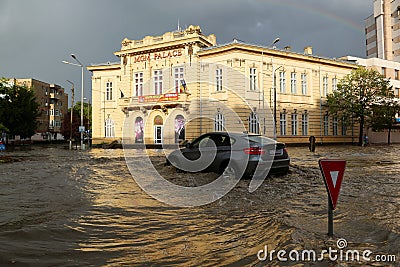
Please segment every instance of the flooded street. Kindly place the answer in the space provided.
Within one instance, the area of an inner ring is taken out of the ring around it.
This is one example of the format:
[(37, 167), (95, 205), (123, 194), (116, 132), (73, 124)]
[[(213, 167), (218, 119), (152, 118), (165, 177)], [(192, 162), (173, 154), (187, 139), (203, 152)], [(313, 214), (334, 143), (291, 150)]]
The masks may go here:
[[(315, 153), (309, 152), (307, 147), (288, 147), (292, 162), (291, 171), (287, 176), (270, 177), (253, 193), (248, 192), (249, 180), (241, 180), (235, 188), (224, 197), (206, 206), (187, 208), (171, 207), (150, 197), (136, 184), (126, 165), (123, 150), (94, 149), (85, 152), (65, 150), (62, 146), (19, 148), (5, 155), (17, 158), (16, 162), (0, 164), (0, 266), (400, 266), (400, 145), (386, 146), (356, 147), (352, 146), (318, 147)], [(279, 261), (275, 255), (273, 260), (260, 261), (256, 254), (267, 246), (269, 250), (315, 250), (319, 252), (330, 247), (336, 248), (336, 241), (339, 237), (347, 240), (347, 249), (373, 252), (371, 258), (376, 255), (396, 255), (396, 262), (349, 262), (342, 260), (313, 262), (309, 261)], [(335, 238), (328, 240), (327, 235), (327, 193), (318, 165), (319, 158), (339, 158), (347, 160), (347, 166), (337, 207), (334, 213)], [(161, 151), (150, 151), (150, 155), (157, 169), (177, 179), (182, 179), (196, 183), (208, 178), (213, 174), (176, 174), (171, 166), (164, 166)], [(138, 165), (145, 152), (137, 149)], [(147, 175), (142, 169), (132, 175)]]

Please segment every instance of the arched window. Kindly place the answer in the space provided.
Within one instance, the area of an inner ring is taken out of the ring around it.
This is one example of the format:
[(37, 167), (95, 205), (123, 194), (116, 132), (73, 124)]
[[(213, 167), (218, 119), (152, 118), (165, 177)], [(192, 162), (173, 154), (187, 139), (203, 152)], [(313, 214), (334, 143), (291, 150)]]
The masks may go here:
[(115, 125), (113, 120), (109, 118), (107, 120), (106, 118), (105, 125), (105, 136), (106, 138), (115, 137), (115, 132), (114, 127)]
[(175, 119), (175, 143), (179, 143), (181, 141), (185, 140), (185, 120), (183, 116), (181, 115), (177, 115)]
[(137, 117), (135, 120), (135, 143), (143, 143), (144, 139), (144, 127), (143, 118), (141, 117)]
[(223, 114), (218, 112), (215, 117), (215, 121), (214, 128), (215, 131), (222, 131), (224, 130), (225, 122), (224, 116)]
[(249, 132), (252, 133), (259, 134), (259, 124), (258, 115), (256, 113), (252, 112), (249, 117)]

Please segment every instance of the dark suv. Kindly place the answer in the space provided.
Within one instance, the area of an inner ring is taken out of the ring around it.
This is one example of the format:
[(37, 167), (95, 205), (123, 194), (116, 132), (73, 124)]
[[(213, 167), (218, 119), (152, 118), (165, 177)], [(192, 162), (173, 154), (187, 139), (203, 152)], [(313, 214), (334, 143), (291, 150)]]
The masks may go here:
[(185, 148), (178, 149), (169, 154), (167, 158), (167, 164), (172, 164), (176, 169), (191, 172), (205, 171), (218, 173), (243, 177), (265, 177), (270, 173), (286, 174), (289, 169), (290, 159), (285, 147), (284, 143), (277, 142), (269, 138), (260, 135), (243, 133), (213, 132), (204, 134), (197, 138), (192, 143), (187, 143)]

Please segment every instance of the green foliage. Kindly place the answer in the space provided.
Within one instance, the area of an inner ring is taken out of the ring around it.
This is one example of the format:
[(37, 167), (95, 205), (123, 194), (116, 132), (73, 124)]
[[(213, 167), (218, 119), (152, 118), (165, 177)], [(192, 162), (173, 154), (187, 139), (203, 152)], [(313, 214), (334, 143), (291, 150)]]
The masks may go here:
[[(79, 127), (81, 124), (80, 118), (81, 110), (81, 102), (79, 101), (74, 105), (73, 110), (73, 114), (72, 125), (71, 122), (71, 108), (69, 108), (68, 113), (64, 117), (62, 133), (67, 139), (71, 134), (72, 138), (78, 139), (80, 138)], [(87, 103), (84, 102), (83, 108), (83, 112), (84, 118), (83, 125), (85, 126), (86, 130), (91, 129), (91, 120), (90, 116), (92, 115), (92, 106)]]
[[(83, 102), (83, 113), (84, 119), (88, 119), (90, 117), (88, 116), (92, 114), (92, 106), (85, 102)], [(79, 116), (77, 117), (80, 117), (81, 111), (81, 102), (79, 101), (77, 102), (76, 102), (73, 108), (74, 111), (73, 112)]]
[(373, 112), (369, 120), (370, 125), (373, 130), (377, 131), (385, 129), (388, 129), (388, 134), (387, 143), (390, 144), (391, 142), (390, 137), (391, 131), (393, 127), (396, 122), (396, 116), (400, 111), (400, 103), (392, 98), (382, 99), (379, 104), (373, 106), (372, 108)]
[(359, 140), (359, 145), (363, 144), (362, 143), (363, 129), (365, 125), (365, 119), (371, 117), (373, 113), (373, 109), (377, 107), (382, 99), (393, 98), (393, 94), (388, 80), (375, 70), (362, 67), (354, 70), (348, 75), (341, 79), (338, 85), (338, 90), (327, 96), (327, 102), (329, 109), (329, 113), (341, 116), (349, 120), (352, 118), (357, 119), (360, 125)]
[(35, 132), (37, 124), (36, 120), (39, 115), (38, 103), (36, 102), (34, 92), (25, 86), (16, 85), (15, 83), (9, 84), (7, 79), (0, 79), (0, 123), (9, 131), (7, 132), (13, 136), (18, 135), (24, 138), (31, 137)]
[(373, 111), (369, 121), (372, 129), (377, 131), (385, 129), (391, 129), (395, 123), (397, 113), (400, 111), (400, 106), (398, 102), (394, 101), (390, 101), (383, 103), (380, 105), (374, 105), (372, 108)]

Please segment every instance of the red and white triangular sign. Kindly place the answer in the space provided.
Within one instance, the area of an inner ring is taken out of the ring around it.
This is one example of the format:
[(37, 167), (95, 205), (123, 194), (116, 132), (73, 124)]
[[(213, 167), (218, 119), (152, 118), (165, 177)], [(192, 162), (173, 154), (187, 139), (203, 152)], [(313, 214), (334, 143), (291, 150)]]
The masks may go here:
[(344, 160), (324, 159), (319, 160), (319, 164), (325, 183), (328, 193), (330, 197), (333, 209), (335, 209), (336, 205), (339, 195), (341, 185), (346, 165), (346, 161)]

